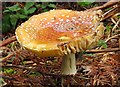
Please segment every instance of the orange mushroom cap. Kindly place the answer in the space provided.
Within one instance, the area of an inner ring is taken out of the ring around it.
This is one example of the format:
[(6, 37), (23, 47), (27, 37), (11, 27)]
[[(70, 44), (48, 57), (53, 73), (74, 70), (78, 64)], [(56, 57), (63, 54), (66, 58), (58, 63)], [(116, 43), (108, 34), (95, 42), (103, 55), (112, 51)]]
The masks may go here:
[[(95, 33), (97, 29), (98, 25), (100, 25), (100, 21), (98, 15), (99, 14), (101, 14), (101, 11), (97, 12), (99, 11), (90, 12), (92, 11), (76, 11), (68, 10), (62, 9), (64, 10), (52, 10), (48, 12), (47, 12), (32, 16), (29, 20), (24, 23), (21, 24), (16, 30), (16, 35), (17, 39), (21, 45), (25, 47), (26, 49), (30, 50), (35, 53), (42, 57), (57, 56), (61, 56), (74, 52), (72, 53), (79, 52), (80, 50), (81, 49), (86, 49), (90, 46), (92, 42), (96, 42), (95, 37), (95, 35), (93, 35), (93, 31)], [(104, 28), (100, 28), (102, 32), (102, 30)], [(96, 36), (100, 36), (98, 33)], [(64, 50), (66, 49), (67, 51)], [(75, 48), (75, 52), (74, 51)]]

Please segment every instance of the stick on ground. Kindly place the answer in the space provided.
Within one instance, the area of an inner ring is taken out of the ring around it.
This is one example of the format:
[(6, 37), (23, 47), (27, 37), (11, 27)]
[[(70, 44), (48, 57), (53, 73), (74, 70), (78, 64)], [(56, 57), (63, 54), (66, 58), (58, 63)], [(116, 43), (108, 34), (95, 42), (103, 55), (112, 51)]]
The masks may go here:
[(0, 47), (3, 46), (4, 46), (14, 41), (16, 41), (16, 37), (14, 36), (11, 37), (2, 41), (2, 43), (0, 43)]

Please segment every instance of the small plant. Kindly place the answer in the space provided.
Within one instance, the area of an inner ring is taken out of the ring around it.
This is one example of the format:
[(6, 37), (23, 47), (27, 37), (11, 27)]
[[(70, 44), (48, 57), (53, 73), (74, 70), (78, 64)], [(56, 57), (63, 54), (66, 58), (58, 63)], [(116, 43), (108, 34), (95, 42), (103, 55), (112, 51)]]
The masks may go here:
[(106, 32), (109, 32), (112, 28), (112, 26), (106, 26)]
[(103, 48), (107, 48), (107, 43), (103, 40), (99, 40), (98, 45), (98, 46), (102, 46)]
[(42, 75), (38, 72), (30, 72), (29, 75), (34, 76), (39, 76)]
[(35, 3), (36, 2), (26, 2), (24, 8), (20, 7), (19, 4), (16, 4), (10, 7), (6, 7), (6, 8), (3, 12), (3, 16), (2, 23), (3, 21), (2, 26), (2, 31), (3, 33), (8, 32), (11, 28), (14, 29), (16, 28), (16, 25), (19, 19), (28, 19), (30, 14), (33, 14), (35, 12), (36, 8), (34, 7), (33, 7)]
[(105, 25), (106, 27), (105, 31), (105, 35), (110, 35), (111, 33), (111, 31), (113, 27), (112, 23), (111, 25)]
[(41, 4), (37, 4), (35, 5), (38, 9), (41, 8), (43, 13), (44, 12), (51, 10), (49, 9), (53, 9), (57, 7), (56, 6), (55, 4), (51, 2), (52, 3), (48, 2), (45, 2)]
[(4, 67), (3, 72), (6, 74), (15, 74), (16, 72), (16, 71), (10, 68), (6, 69)]
[(76, 2), (81, 6), (86, 6), (90, 5), (94, 2), (96, 1), (94, 0), (83, 0), (80, 2)]

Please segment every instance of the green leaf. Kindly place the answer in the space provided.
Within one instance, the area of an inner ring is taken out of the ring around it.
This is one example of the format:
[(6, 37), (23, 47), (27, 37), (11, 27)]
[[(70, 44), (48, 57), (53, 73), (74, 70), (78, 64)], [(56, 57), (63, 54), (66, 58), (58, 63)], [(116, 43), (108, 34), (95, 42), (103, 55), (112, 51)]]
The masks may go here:
[(41, 7), (41, 4), (36, 4), (34, 5), (38, 8)]
[(11, 11), (17, 11), (21, 9), (17, 3), (16, 5), (10, 6), (12, 7), (7, 7), (7, 9), (9, 9)]
[(39, 4), (39, 8), (40, 6), (43, 10), (44, 9), (48, 6), (41, 4)]
[(84, 55), (94, 57), (95, 55), (91, 53), (87, 53)]
[(35, 12), (36, 8), (34, 6), (32, 9), (31, 7), (28, 11), (28, 14), (31, 14)]
[(15, 29), (16, 24), (18, 20), (19, 19), (17, 15), (10, 15), (10, 21), (14, 29)]
[(98, 45), (99, 46), (103, 46), (103, 48), (107, 48), (107, 43), (103, 40), (99, 40)]
[(2, 33), (5, 33), (9, 31), (10, 29), (10, 14), (3, 14), (2, 23)]
[(46, 12), (50, 10), (46, 8), (46, 9), (43, 10), (43, 12)]
[(21, 11), (23, 14), (28, 15), (28, 10), (24, 7), (23, 11), (22, 9)]
[(56, 8), (56, 5), (54, 4), (49, 4), (48, 6), (52, 8)]
[(10, 24), (7, 24), (3, 23), (2, 26), (2, 33), (6, 33), (6, 32), (10, 31)]
[(22, 14), (17, 13), (16, 15), (20, 18), (23, 19), (27, 18), (27, 16)]
[(11, 12), (10, 11), (10, 10), (4, 10), (3, 13)]
[(35, 2), (26, 2), (25, 7), (27, 10), (35, 4)]
[(29, 74), (32, 76), (39, 76), (42, 75), (38, 72), (30, 72)]
[(94, 2), (96, 1), (94, 0), (83, 0), (80, 2), (76, 2), (80, 5), (83, 6), (87, 6), (93, 3)]
[(109, 32), (112, 28), (112, 26), (106, 26), (107, 32)]
[(117, 17), (120, 18), (120, 16)]
[(4, 73), (8, 74), (12, 74), (16, 73), (16, 71), (10, 68), (8, 69), (4, 69)]
[(103, 46), (102, 44), (103, 48), (107, 48), (107, 44), (103, 44)]

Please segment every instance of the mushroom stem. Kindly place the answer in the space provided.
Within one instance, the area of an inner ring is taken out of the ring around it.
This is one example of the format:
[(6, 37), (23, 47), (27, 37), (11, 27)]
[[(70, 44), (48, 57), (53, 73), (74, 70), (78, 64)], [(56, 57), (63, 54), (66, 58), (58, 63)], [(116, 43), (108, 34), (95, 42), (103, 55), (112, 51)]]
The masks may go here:
[(62, 60), (62, 64), (61, 73), (65, 75), (69, 75), (74, 74), (77, 72), (76, 67), (75, 56), (76, 55), (72, 53), (64, 56), (63, 56)]

